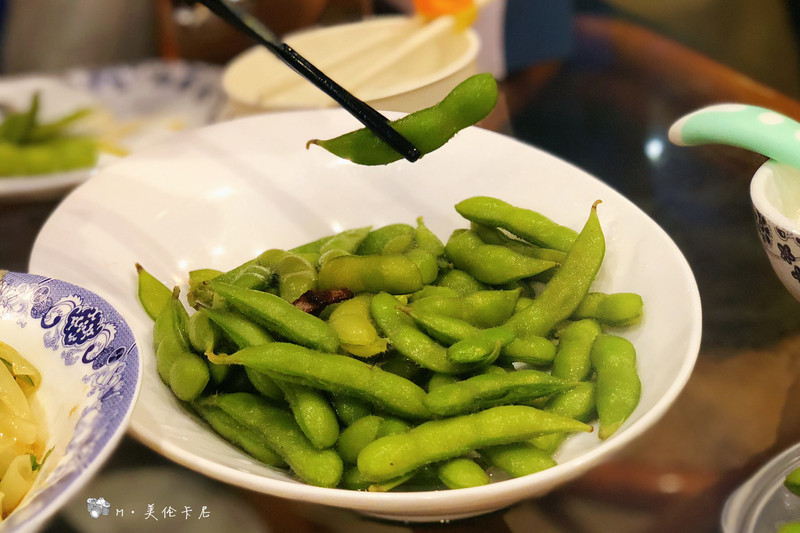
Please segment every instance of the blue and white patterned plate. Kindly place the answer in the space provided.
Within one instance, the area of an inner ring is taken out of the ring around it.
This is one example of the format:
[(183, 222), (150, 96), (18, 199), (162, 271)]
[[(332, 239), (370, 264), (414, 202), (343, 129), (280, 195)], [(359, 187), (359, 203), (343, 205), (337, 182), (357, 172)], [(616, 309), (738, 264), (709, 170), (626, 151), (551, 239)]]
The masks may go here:
[(20, 505), (2, 524), (4, 532), (34, 530), (52, 515), (92, 477), (111, 453), (126, 431), (140, 387), (141, 369), (138, 349), (131, 330), (118, 312), (99, 296), (83, 288), (58, 280), (31, 274), (8, 272), (0, 280), (0, 340), (14, 347), (40, 371), (43, 380), (35, 396), (45, 418), (48, 435), (45, 448), (53, 450), (45, 462), (33, 488)]

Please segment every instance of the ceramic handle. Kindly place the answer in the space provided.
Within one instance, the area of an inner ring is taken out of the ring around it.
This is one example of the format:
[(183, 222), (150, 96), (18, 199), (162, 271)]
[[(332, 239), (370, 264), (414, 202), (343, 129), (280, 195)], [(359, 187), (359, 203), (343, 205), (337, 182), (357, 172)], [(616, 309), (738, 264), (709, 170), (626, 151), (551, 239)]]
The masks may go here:
[(675, 144), (688, 146), (712, 143), (723, 144), (744, 148), (759, 153), (777, 161), (800, 168), (800, 123), (778, 113), (762, 107), (740, 104), (719, 104), (703, 108), (687, 115), (675, 122), (669, 130), (669, 139)]

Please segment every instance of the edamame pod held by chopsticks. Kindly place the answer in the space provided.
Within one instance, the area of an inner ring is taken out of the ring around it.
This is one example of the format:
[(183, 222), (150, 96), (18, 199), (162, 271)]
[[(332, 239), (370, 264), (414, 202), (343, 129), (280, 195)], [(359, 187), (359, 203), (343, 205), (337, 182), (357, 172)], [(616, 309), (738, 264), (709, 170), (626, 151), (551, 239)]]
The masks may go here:
[[(446, 143), (459, 131), (476, 123), (487, 116), (496, 105), (498, 94), (496, 81), (491, 74), (483, 73), (474, 75), (460, 83), (438, 104), (415, 112), (390, 123), (393, 128), (417, 147), (423, 155), (432, 152)], [(362, 165), (386, 165), (404, 157), (381, 140), (370, 130), (363, 128), (328, 140), (310, 140), (307, 145), (317, 144), (335, 155)]]

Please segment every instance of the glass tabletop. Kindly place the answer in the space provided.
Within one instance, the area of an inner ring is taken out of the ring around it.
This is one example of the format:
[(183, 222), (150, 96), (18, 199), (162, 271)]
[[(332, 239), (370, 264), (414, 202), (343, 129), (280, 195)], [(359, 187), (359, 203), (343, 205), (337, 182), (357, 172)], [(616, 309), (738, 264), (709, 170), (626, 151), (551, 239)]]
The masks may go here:
[[(760, 105), (800, 118), (800, 103), (651, 32), (622, 21), (587, 17), (577, 20), (575, 50), (564, 62), (540, 65), (513, 74), (501, 83), (501, 104), (482, 125), (545, 150), (593, 174), (633, 201), (665, 229), (682, 251), (694, 271), (703, 303), (703, 340), (697, 366), (684, 392), (659, 424), (609, 462), (553, 492), (491, 514), (446, 524), (406, 524), (381, 521), (340, 509), (289, 501), (224, 485), (162, 458), (128, 436), (97, 477), (45, 527), (46, 532), (139, 531), (217, 531), (234, 527), (239, 531), (537, 531), (573, 533), (604, 531), (704, 533), (718, 531), (723, 505), (732, 492), (771, 458), (800, 440), (800, 306), (784, 289), (765, 258), (755, 227), (748, 189), (749, 179), (766, 158), (743, 150), (723, 146), (676, 147), (667, 140), (667, 129), (677, 118), (707, 104), (730, 101)], [(57, 199), (0, 203), (0, 266), (24, 272), (37, 231), (61, 200)], [(84, 508), (87, 497), (102, 497), (114, 503), (116, 517), (93, 521)]]

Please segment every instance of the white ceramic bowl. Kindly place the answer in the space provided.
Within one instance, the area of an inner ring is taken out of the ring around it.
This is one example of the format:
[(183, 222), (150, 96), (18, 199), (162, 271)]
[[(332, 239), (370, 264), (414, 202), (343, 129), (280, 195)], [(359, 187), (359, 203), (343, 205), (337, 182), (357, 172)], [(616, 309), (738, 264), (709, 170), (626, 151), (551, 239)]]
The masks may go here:
[(786, 476), (795, 469), (800, 467), (800, 442), (782, 452), (765, 465), (733, 493), (727, 501), (722, 513), (721, 524), (724, 533), (771, 533), (776, 531), (780, 525), (791, 522), (800, 522), (800, 498), (785, 488), (784, 483)]
[[(658, 422), (686, 383), (697, 356), (701, 334), (701, 310), (697, 286), (687, 262), (667, 234), (639, 208), (600, 181), (561, 160), (513, 139), (474, 127), (461, 132), (445, 146), (414, 163), (403, 161), (380, 167), (362, 167), (337, 158), (322, 149), (304, 147), (308, 138), (334, 136), (357, 126), (356, 120), (339, 109), (267, 114), (236, 120), (181, 134), (109, 167), (65, 198), (36, 238), (30, 268), (88, 285), (124, 311), (141, 346), (145, 374), (141, 398), (134, 413), (131, 429), (140, 440), (173, 460), (212, 477), (252, 490), (288, 498), (352, 509), (394, 519), (439, 520), (484, 513), (547, 492), (604, 461)], [(647, 308), (642, 323), (621, 332), (636, 345), (643, 389), (640, 404), (623, 428), (602, 443), (594, 433), (571, 436), (556, 456), (560, 465), (530, 476), (463, 490), (398, 493), (370, 493), (308, 486), (258, 463), (213, 434), (181, 406), (157, 376), (151, 344), (152, 322), (138, 304), (134, 263), (138, 262), (167, 284), (187, 285), (187, 271), (198, 268), (229, 269), (270, 247), (288, 248), (346, 228), (415, 221), (418, 216), (441, 238), (468, 224), (452, 208), (458, 201), (474, 195), (491, 195), (536, 210), (572, 228), (582, 228), (594, 200), (603, 199), (598, 212), (607, 237), (607, 255), (594, 290), (638, 292)]]
[(783, 284), (796, 299), (800, 300), (800, 170), (788, 165), (770, 160), (758, 169), (751, 181), (750, 192), (755, 214), (756, 224), (763, 247), (774, 270)]
[[(354, 23), (305, 30), (286, 37), (285, 41), (298, 52), (342, 86), (377, 109), (393, 111), (410, 112), (430, 106), (441, 100), (456, 85), (477, 71), (476, 59), (479, 47), (478, 35), (471, 29), (461, 31), (450, 29), (439, 33), (432, 39), (380, 71), (373, 70), (376, 64), (389, 59), (402, 46), (419, 38), (420, 31), (420, 21), (404, 16), (381, 16)], [(239, 55), (227, 66), (223, 76), (223, 88), (229, 98), (231, 115), (238, 116), (266, 111), (330, 107), (336, 105), (333, 100), (297, 74), (263, 47), (257, 46)]]
[(44, 463), (33, 487), (20, 505), (0, 526), (4, 532), (35, 531), (86, 484), (109, 456), (126, 431), (139, 390), (142, 372), (137, 346), (133, 334), (124, 320), (107, 302), (88, 290), (59, 280), (36, 275), (10, 272), (0, 279), (0, 340), (12, 346), (38, 369), (42, 376), (41, 384), (34, 397), (43, 410), (48, 435), (45, 448), (53, 450)]

